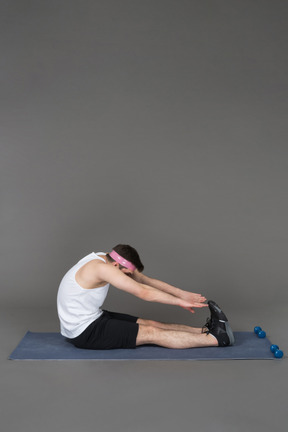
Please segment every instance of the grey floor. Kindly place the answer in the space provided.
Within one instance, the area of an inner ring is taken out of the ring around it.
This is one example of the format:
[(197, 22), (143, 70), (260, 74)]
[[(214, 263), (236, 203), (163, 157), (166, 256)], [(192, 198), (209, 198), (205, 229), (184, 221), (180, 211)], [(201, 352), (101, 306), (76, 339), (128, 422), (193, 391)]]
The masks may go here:
[[(103, 361), (14, 361), (6, 359), (28, 329), (32, 331), (58, 331), (58, 323), (55, 309), (23, 309), (7, 308), (1, 312), (1, 427), (6, 432), (58, 431), (63, 432), (118, 431), (135, 432), (158, 431), (173, 432), (178, 430), (239, 432), (245, 431), (287, 431), (287, 360), (208, 361), (183, 362), (175, 361), (127, 361), (123, 362)], [(283, 330), (286, 321), (284, 308), (277, 307), (277, 313), (272, 311), (263, 315), (258, 310), (258, 320), (251, 310), (244, 321), (234, 311), (233, 322), (234, 330), (250, 330), (255, 322), (264, 324), (270, 338), (284, 349), (287, 339)]]

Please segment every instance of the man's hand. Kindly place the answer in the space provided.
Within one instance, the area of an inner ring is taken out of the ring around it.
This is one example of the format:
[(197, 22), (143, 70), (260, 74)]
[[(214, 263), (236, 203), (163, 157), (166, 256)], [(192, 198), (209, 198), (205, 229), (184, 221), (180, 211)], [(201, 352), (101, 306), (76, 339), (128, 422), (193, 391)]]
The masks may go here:
[(180, 298), (188, 302), (193, 303), (193, 306), (196, 307), (207, 307), (208, 305), (203, 303), (208, 300), (203, 296), (201, 294), (193, 293), (182, 290), (180, 296)]
[(209, 305), (199, 302), (192, 302), (181, 299), (179, 301), (179, 306), (187, 310), (192, 313), (196, 313), (195, 312), (193, 308), (197, 307), (206, 307)]

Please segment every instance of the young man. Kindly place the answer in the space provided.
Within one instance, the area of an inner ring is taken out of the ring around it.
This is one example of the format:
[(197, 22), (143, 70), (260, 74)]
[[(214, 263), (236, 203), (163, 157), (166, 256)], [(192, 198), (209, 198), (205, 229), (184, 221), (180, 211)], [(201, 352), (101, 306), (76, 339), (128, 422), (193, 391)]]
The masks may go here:
[[(132, 348), (145, 344), (152, 344), (175, 349), (212, 346), (226, 346), (234, 344), (234, 338), (226, 316), (213, 300), (205, 304), (206, 298), (200, 295), (182, 290), (159, 280), (153, 279), (143, 274), (144, 267), (136, 250), (132, 246), (119, 244), (109, 253), (92, 253), (83, 258), (67, 272), (60, 283), (57, 299), (57, 306), (61, 329), (61, 334), (77, 347), (89, 349), (101, 349)], [(157, 321), (147, 320), (129, 315), (101, 310), (110, 285), (146, 301), (162, 303), (181, 307), (193, 313), (193, 308), (209, 307), (212, 316), (202, 328), (194, 328), (189, 326), (176, 324), (167, 324)]]

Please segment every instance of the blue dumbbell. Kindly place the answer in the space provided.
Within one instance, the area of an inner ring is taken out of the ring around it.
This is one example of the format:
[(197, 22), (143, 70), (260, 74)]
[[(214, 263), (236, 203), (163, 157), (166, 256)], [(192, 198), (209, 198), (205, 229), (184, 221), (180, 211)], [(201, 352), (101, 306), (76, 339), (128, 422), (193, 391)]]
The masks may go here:
[(272, 353), (273, 353), (275, 358), (282, 358), (284, 354), (282, 350), (280, 350), (278, 345), (274, 345), (274, 344), (270, 346), (270, 349)]
[(258, 337), (261, 338), (265, 338), (266, 336), (266, 332), (262, 330), (258, 332)]
[(274, 354), (275, 358), (282, 358), (284, 354), (282, 350), (278, 349), (277, 349)]
[(254, 333), (260, 338), (265, 338), (266, 336), (266, 332), (262, 330), (263, 329), (259, 326), (255, 326), (257, 327), (254, 327)]

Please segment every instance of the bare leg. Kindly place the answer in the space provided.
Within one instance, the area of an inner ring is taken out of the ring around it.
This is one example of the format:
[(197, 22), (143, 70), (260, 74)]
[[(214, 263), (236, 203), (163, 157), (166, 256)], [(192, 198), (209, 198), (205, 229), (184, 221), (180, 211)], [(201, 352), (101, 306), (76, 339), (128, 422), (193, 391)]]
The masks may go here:
[(143, 325), (139, 324), (139, 329), (136, 341), (136, 345), (151, 344), (162, 346), (168, 348), (180, 349), (198, 347), (214, 346), (218, 346), (218, 342), (216, 338), (210, 334), (200, 334), (188, 332), (171, 330), (167, 330), (152, 326), (148, 325)]
[(180, 331), (184, 332), (197, 333), (197, 334), (202, 333), (202, 328), (197, 328), (179, 324), (173, 324), (158, 322), (159, 321), (146, 320), (139, 318), (137, 321), (137, 323), (142, 325), (151, 326), (167, 330), (171, 330)]

